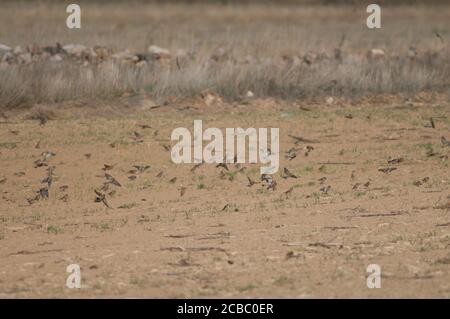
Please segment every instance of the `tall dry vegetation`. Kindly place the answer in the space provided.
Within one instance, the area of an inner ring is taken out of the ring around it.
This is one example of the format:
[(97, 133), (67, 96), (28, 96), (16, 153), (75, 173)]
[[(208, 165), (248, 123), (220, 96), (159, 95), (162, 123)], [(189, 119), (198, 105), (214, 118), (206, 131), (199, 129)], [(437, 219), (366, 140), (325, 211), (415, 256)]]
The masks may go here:
[[(137, 3), (126, 5), (115, 2), (107, 4), (82, 4), (82, 30), (68, 30), (65, 26), (65, 5), (54, 3), (4, 3), (0, 12), (0, 42), (12, 47), (30, 44), (79, 43), (89, 46), (102, 45), (118, 51), (127, 48), (136, 53), (145, 53), (148, 46), (154, 44), (170, 49), (173, 59), (164, 65), (157, 61), (151, 62), (142, 68), (110, 61), (84, 66), (71, 61), (34, 63), (29, 65), (14, 65), (0, 69), (0, 107), (6, 107), (84, 99), (90, 101), (118, 96), (124, 92), (145, 90), (158, 100), (193, 96), (206, 89), (212, 90), (230, 100), (239, 99), (249, 90), (262, 97), (296, 98), (323, 95), (355, 95), (375, 93), (417, 92), (423, 90), (443, 90), (449, 87), (450, 64), (449, 41), (450, 7), (399, 6), (383, 8), (383, 29), (369, 31), (365, 26), (366, 13), (363, 5), (336, 7), (329, 6), (219, 5), (147, 4)], [(366, 52), (373, 48), (382, 48), (386, 53), (386, 57), (375, 61), (366, 59)], [(410, 56), (413, 50), (417, 56)], [(335, 53), (339, 46), (340, 54)]]

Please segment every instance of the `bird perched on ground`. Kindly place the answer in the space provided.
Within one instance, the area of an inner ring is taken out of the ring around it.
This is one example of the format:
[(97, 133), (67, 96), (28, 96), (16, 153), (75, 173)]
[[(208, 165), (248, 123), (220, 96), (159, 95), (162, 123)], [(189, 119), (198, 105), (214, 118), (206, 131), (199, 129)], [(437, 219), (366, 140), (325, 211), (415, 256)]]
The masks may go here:
[(283, 171), (284, 175), (283, 178), (286, 179), (290, 177), (291, 178), (297, 178), (297, 176), (292, 173), (288, 170), (289, 169), (285, 167)]

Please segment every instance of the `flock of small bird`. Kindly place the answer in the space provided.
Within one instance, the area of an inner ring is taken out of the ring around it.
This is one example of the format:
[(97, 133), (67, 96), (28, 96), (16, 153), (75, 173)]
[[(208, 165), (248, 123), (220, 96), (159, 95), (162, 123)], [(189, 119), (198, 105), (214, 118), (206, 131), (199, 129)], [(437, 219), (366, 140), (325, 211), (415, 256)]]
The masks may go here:
[[(34, 161), (34, 168), (46, 167), (47, 176), (41, 180), (42, 187), (35, 191), (36, 196), (26, 199), (30, 205), (40, 200), (44, 200), (49, 198), (49, 192), (53, 184), (55, 173), (55, 166), (49, 165), (49, 160), (56, 156), (55, 152), (46, 151), (41, 153), (41, 157)], [(94, 190), (95, 194), (94, 202), (103, 203), (106, 207), (111, 208), (107, 198), (113, 196), (122, 185), (117, 179), (110, 174), (116, 165), (104, 164), (102, 169), (103, 173), (96, 176), (104, 178), (102, 185)], [(308, 144), (319, 142), (292, 135), (288, 136), (294, 140), (294, 147), (290, 148), (285, 154), (285, 158), (289, 161), (297, 157), (297, 152), (302, 149), (298, 147), (300, 143), (306, 144), (304, 156), (308, 156), (315, 148)], [(246, 168), (237, 162), (236, 156), (233, 164), (221, 163), (216, 165), (216, 168), (220, 169), (220, 178), (233, 181), (235, 173), (245, 173)], [(251, 187), (260, 183), (263, 188), (274, 191), (277, 189), (277, 183), (272, 175), (262, 173), (260, 182), (253, 180), (247, 175), (247, 187)], [(384, 167), (379, 167), (378, 171), (388, 174), (398, 169), (395, 166), (405, 161), (403, 157), (390, 158), (387, 162), (388, 166)], [(135, 181), (138, 175), (143, 173), (150, 169), (150, 165), (135, 165), (127, 172), (129, 181)], [(280, 174), (282, 179), (298, 179), (298, 176), (292, 172), (285, 166)], [(331, 185), (324, 185), (327, 179), (326, 177), (322, 177), (318, 180), (322, 186), (319, 189), (321, 193), (326, 194), (330, 191)], [(59, 186), (59, 190), (65, 194), (59, 199), (63, 201), (68, 202), (67, 185)], [(143, 135), (135, 131), (132, 138), (136, 143), (142, 143), (144, 139)], [(429, 177), (424, 178), (416, 181), (412, 184), (416, 186), (421, 186), (429, 181)], [(370, 184), (370, 180), (364, 184), (358, 183), (354, 184), (352, 189), (356, 190), (363, 186), (367, 189)], [(281, 194), (287, 199), (292, 193), (295, 187), (291, 187)], [(187, 188), (181, 184), (178, 188), (181, 197), (185, 195)], [(441, 144), (445, 147), (450, 147), (450, 142), (442, 135)], [(429, 148), (426, 155), (430, 157), (440, 155)], [(193, 165), (190, 172), (195, 172), (204, 162)], [(172, 177), (169, 181), (170, 184), (175, 184), (178, 177)], [(155, 176), (160, 178), (164, 175), (162, 170)], [(91, 159), (91, 154), (84, 154), (87, 159)], [(0, 184), (5, 182), (6, 178), (0, 180)], [(229, 165), (233, 165), (234, 171), (232, 171)], [(35, 147), (39, 149), (39, 142)], [(352, 180), (355, 175), (352, 172)], [(441, 157), (447, 157), (447, 155), (442, 155)], [(167, 150), (168, 146), (164, 148)]]

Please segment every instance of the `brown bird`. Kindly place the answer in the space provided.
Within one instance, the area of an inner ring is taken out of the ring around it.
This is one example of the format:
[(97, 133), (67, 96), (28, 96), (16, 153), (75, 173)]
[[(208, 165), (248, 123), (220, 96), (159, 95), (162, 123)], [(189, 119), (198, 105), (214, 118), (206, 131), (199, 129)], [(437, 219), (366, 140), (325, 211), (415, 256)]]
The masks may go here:
[(163, 171), (161, 171), (155, 176), (159, 178), (162, 177), (163, 173)]
[(37, 191), (38, 194), (41, 199), (45, 199), (49, 198), (49, 193), (48, 188), (42, 188)]
[(251, 178), (247, 176), (248, 181), (248, 185), (246, 186), (250, 187), (254, 185), (260, 183), (252, 180), (251, 179)]
[(150, 168), (150, 166), (148, 165), (134, 165), (133, 167), (137, 169), (140, 173), (142, 173), (146, 170)]
[(329, 194), (328, 193), (331, 188), (331, 186), (325, 186), (321, 188), (320, 187), (320, 191), (325, 194)]
[(216, 165), (216, 168), (222, 167), (223, 168), (227, 171), (229, 171), (229, 169), (226, 163), (218, 163), (220, 164)]
[(275, 191), (277, 183), (274, 181), (272, 176), (267, 174), (263, 174), (261, 175), (262, 185), (268, 189), (273, 189), (271, 190)]
[(106, 173), (105, 172), (105, 177), (108, 183), (112, 184), (113, 185), (120, 187), (122, 186), (115, 178), (110, 175)]
[(182, 186), (179, 188), (180, 192), (180, 197), (183, 197), (186, 191), (186, 187)]
[(91, 153), (87, 153), (83, 155), (87, 158), (85, 159), (90, 159), (91, 157)]
[(443, 146), (445, 146), (450, 147), (450, 141), (448, 141), (443, 135), (441, 138), (441, 142)]
[(111, 208), (107, 202), (105, 194), (102, 193), (96, 190), (94, 190), (94, 191), (96, 195), (95, 202), (102, 202), (106, 207)]
[(388, 164), (395, 165), (393, 164), (398, 164), (404, 161), (405, 160), (401, 157), (397, 158), (392, 158), (388, 160)]
[(176, 182), (177, 178), (178, 177), (174, 177), (168, 181), (170, 182), (168, 183), (172, 183), (172, 184)]
[(285, 167), (283, 171), (284, 175), (283, 178), (286, 179), (290, 177), (291, 178), (297, 178), (297, 176), (292, 173), (288, 170), (289, 169)]
[(379, 168), (378, 171), (385, 173), (386, 173), (386, 174), (391, 172), (397, 169), (396, 167), (387, 167), (385, 168)]
[(101, 169), (104, 171), (112, 170), (116, 164), (113, 165), (103, 164), (104, 167)]
[(137, 176), (133, 175), (129, 175), (131, 176), (128, 176), (128, 179), (132, 181), (135, 180), (136, 180)]
[(288, 150), (285, 154), (285, 159), (289, 160), (289, 161), (293, 159), (297, 156), (296, 149), (294, 148), (292, 148)]
[(290, 188), (284, 192), (283, 193), (287, 199), (288, 198), (289, 198), (293, 191), (294, 187), (292, 187)]

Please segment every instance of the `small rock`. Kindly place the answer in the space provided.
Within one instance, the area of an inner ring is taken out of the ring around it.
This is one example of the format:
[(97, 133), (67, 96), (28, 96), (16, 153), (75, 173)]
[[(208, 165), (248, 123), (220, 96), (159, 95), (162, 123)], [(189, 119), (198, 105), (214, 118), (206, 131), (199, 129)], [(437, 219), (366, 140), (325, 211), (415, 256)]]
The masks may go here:
[(148, 49), (148, 53), (152, 56), (153, 59), (157, 60), (171, 57), (171, 54), (169, 50), (165, 49), (155, 45), (151, 45)]
[(384, 50), (380, 49), (371, 49), (367, 54), (367, 58), (370, 60), (379, 60), (385, 58), (385, 54)]

